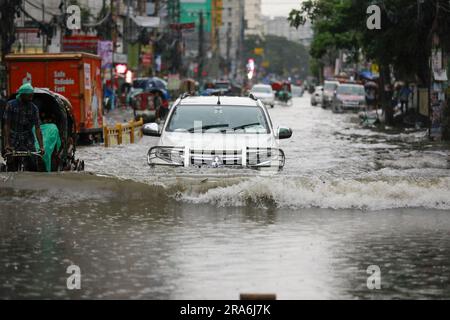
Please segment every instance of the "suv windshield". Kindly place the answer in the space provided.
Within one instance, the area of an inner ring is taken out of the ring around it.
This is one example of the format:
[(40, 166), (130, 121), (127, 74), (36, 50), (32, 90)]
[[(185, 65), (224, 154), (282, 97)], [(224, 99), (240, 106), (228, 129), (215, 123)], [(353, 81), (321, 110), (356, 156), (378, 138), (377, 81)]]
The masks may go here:
[(211, 133), (235, 133), (258, 134), (266, 134), (270, 132), (264, 112), (260, 107), (244, 106), (177, 106), (170, 119), (167, 126), (166, 131), (171, 132), (188, 132), (192, 133), (196, 132)]
[(352, 95), (365, 96), (365, 92), (364, 87), (360, 86), (339, 86), (337, 90), (337, 94), (342, 95)]

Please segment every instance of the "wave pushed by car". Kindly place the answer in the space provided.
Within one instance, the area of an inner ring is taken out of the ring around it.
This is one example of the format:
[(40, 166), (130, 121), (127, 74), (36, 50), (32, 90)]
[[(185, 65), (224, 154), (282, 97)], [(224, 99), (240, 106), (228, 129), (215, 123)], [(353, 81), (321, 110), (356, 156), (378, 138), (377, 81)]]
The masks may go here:
[(283, 150), (279, 148), (279, 140), (291, 138), (293, 133), (290, 128), (282, 127), (274, 128), (266, 106), (252, 95), (250, 97), (183, 97), (178, 99), (172, 107), (165, 123), (161, 126), (155, 123), (146, 125), (143, 134), (160, 137), (158, 144), (150, 149), (148, 153), (148, 163), (151, 167), (160, 166), (223, 168), (238, 168), (263, 170), (282, 170), (285, 164), (285, 155)]

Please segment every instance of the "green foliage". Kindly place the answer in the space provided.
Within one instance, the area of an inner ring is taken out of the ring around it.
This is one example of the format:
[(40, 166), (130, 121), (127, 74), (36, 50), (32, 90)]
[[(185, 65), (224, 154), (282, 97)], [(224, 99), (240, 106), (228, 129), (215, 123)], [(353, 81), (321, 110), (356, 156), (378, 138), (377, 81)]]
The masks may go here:
[[(357, 54), (361, 49), (368, 59), (372, 59), (383, 65), (393, 65), (398, 76), (404, 78), (417, 78), (424, 82), (428, 80), (428, 61), (431, 44), (432, 31), (439, 33), (444, 47), (450, 48), (450, 20), (448, 16), (450, 9), (450, 4), (445, 0), (425, 1), (420, 7), (419, 13), (417, 2), (409, 0), (385, 0), (381, 1), (363, 0), (309, 0), (301, 3), (299, 9), (292, 10), (289, 19), (291, 25), (297, 27), (305, 23), (306, 19), (310, 19), (313, 23), (315, 34), (310, 53), (315, 59), (323, 59), (332, 53), (340, 49), (349, 50), (357, 59)], [(378, 4), (382, 11), (382, 30), (369, 30), (366, 25), (368, 16), (367, 9), (371, 4)]]
[[(111, 34), (112, 35), (111, 29), (115, 27), (110, 16), (108, 20), (106, 22), (95, 27), (97, 34), (101, 39), (106, 40), (112, 40)], [(110, 11), (110, 7), (108, 6), (104, 6), (100, 11), (97, 16), (96, 19), (98, 21), (102, 20)]]
[[(294, 73), (298, 73), (301, 77), (306, 78), (309, 72), (309, 62), (310, 58), (307, 49), (302, 44), (290, 41), (283, 37), (269, 35), (263, 40), (256, 36), (252, 36), (245, 40), (244, 45), (244, 54), (247, 59), (251, 58), (255, 59), (258, 65), (261, 65), (264, 60), (271, 64), (267, 69), (268, 73), (287, 75)], [(255, 56), (254, 49), (256, 48), (264, 48), (264, 57)]]

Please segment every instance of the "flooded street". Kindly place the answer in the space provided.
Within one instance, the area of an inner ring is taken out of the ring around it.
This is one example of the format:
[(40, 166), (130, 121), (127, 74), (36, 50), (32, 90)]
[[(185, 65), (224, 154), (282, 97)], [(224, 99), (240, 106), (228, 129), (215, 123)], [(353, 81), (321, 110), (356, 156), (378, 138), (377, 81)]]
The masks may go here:
[[(0, 299), (23, 298), (236, 299), (244, 292), (276, 293), (278, 299), (335, 299), (448, 298), (450, 294), (450, 176), (447, 147), (430, 143), (424, 131), (390, 134), (360, 128), (355, 114), (336, 115), (319, 107), (310, 107), (309, 95), (295, 100), (292, 107), (279, 106), (269, 111), (275, 126), (290, 126), (294, 132), (293, 138), (281, 143), (287, 157), (286, 169), (276, 176), (265, 176), (249, 171), (215, 170), (150, 169), (146, 162), (146, 153), (158, 140), (146, 136), (137, 144), (106, 149), (101, 146), (81, 147), (77, 155), (86, 162), (86, 174), (0, 174)], [(74, 263), (81, 268), (81, 290), (68, 291), (66, 268)], [(374, 265), (381, 269), (381, 290), (369, 290), (367, 286), (367, 268)]]

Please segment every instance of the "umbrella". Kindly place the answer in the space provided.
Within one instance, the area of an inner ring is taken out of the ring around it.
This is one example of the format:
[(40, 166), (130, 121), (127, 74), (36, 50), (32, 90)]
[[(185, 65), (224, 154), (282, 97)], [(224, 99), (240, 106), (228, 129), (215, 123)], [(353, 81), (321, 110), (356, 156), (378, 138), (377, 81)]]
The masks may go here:
[(378, 84), (372, 81), (370, 81), (366, 83), (365, 86), (367, 88), (378, 88)]
[(398, 89), (404, 86), (405, 84), (405, 82), (401, 81), (397, 81), (396, 83), (395, 81), (394, 88)]
[(365, 79), (369, 80), (373, 80), (378, 79), (378, 77), (374, 75), (373, 74), (372, 72), (368, 71), (364, 71), (360, 73), (360, 76)]
[(280, 91), (282, 88), (283, 84), (278, 82), (274, 82), (276, 83), (272, 83), (272, 89), (275, 91)]

